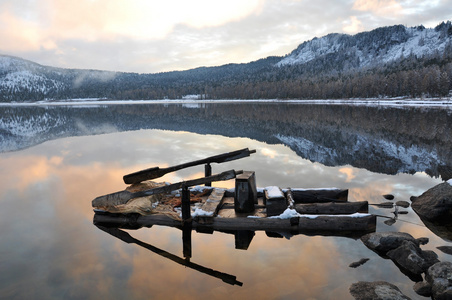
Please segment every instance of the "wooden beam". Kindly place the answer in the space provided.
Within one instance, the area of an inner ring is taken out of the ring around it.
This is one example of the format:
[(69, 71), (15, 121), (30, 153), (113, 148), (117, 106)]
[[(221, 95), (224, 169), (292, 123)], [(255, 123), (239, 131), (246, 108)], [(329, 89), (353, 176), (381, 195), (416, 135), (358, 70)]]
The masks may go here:
[(349, 202), (341, 203), (343, 202), (317, 203), (295, 204), (295, 208), (298, 213), (303, 214), (312, 214), (316, 215), (323, 214), (335, 215), (342, 214), (364, 213), (368, 212), (368, 201), (362, 201), (360, 202)]
[(257, 192), (255, 175), (255, 171), (246, 171), (236, 177), (235, 184), (234, 203), (234, 207), (236, 212), (253, 212), (255, 208), (254, 205), (257, 204)]
[(92, 207), (104, 207), (118, 205), (127, 203), (130, 200), (134, 198), (148, 196), (160, 193), (168, 193), (174, 190), (180, 189), (185, 186), (186, 187), (204, 184), (205, 182), (223, 181), (235, 178), (235, 176), (242, 173), (243, 171), (230, 170), (218, 174), (207, 177), (184, 181), (160, 187), (138, 192), (132, 193), (126, 190), (102, 196), (95, 198), (92, 202)]
[[(276, 231), (281, 230), (289, 230), (292, 232), (297, 232), (316, 231), (320, 232), (325, 231), (339, 233), (342, 231), (375, 231), (376, 227), (376, 216), (367, 214), (360, 216), (351, 216), (347, 215), (333, 216), (306, 216), (289, 219), (269, 218), (221, 218), (215, 217), (212, 224), (198, 224), (195, 220), (191, 223), (194, 229), (198, 227), (209, 228), (213, 230), (225, 231), (232, 230), (272, 230)], [(95, 225), (109, 224), (110, 226), (115, 224), (119, 227), (124, 225), (129, 226), (133, 225), (135, 226), (150, 227), (154, 225), (168, 226), (181, 228), (181, 221), (175, 220), (168, 216), (159, 214), (143, 216), (135, 216), (133, 220), (122, 217), (110, 216), (107, 214), (95, 214), (93, 221)]]
[(222, 201), (224, 197), (225, 191), (224, 189), (213, 189), (212, 193), (209, 196), (206, 201), (207, 202), (204, 202), (200, 208), (207, 215), (203, 216), (199, 216), (197, 220), (200, 224), (209, 224), (213, 223), (213, 219), (217, 214), (220, 208)]
[(347, 202), (348, 198), (348, 189), (297, 189), (293, 188), (292, 192), (295, 203), (309, 203), (332, 202)]

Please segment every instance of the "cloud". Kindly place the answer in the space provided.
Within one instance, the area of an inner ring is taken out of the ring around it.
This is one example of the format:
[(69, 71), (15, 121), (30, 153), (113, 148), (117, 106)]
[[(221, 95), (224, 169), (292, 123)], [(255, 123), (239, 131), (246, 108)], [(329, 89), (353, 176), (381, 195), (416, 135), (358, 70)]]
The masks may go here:
[(402, 9), (402, 5), (395, 0), (356, 0), (353, 6), (353, 9), (361, 11), (368, 11), (380, 16), (395, 15), (401, 13)]
[(349, 18), (350, 19), (343, 22), (344, 23), (343, 30), (347, 33), (354, 34), (358, 32), (363, 31), (364, 27), (361, 21), (355, 16), (352, 16)]
[(253, 0), (249, 1), (233, 0), (209, 1), (205, 0), (183, 1), (178, 0), (158, 1), (86, 0), (68, 1), (46, 0), (41, 1), (15, 0), (3, 0), (0, 4), (0, 53), (18, 56), (47, 65), (71, 68), (81, 68), (148, 73), (195, 68), (201, 66), (215, 66), (230, 63), (244, 63), (273, 55), (282, 56), (289, 53), (304, 41), (335, 32), (353, 33), (396, 24), (434, 26), (450, 17), (451, 9), (448, 1), (392, 0), (350, 0), (344, 1), (320, 0), (313, 2), (302, 0)]

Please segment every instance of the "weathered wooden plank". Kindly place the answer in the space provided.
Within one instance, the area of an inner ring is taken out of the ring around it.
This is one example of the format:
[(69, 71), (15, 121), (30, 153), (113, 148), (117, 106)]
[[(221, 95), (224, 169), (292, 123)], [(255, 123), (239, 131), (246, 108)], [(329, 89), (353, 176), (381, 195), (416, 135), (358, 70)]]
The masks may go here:
[(254, 206), (257, 202), (257, 190), (256, 185), (255, 172), (251, 171), (246, 171), (236, 177), (235, 186), (234, 203), (234, 207), (236, 212), (250, 212), (254, 211)]
[(184, 181), (160, 187), (138, 192), (132, 193), (126, 190), (102, 196), (95, 198), (92, 202), (92, 207), (103, 207), (123, 204), (130, 200), (134, 198), (148, 196), (160, 193), (168, 193), (174, 190), (181, 189), (179, 188), (204, 184), (206, 182), (223, 181), (235, 178), (235, 176), (242, 173), (243, 171), (230, 170), (218, 174), (207, 177)]
[(207, 199), (202, 205), (200, 208), (201, 210), (205, 215), (201, 216), (199, 216), (197, 221), (201, 224), (205, 224), (212, 223), (214, 218), (217, 214), (219, 210), (221, 204), (224, 197), (225, 191), (224, 189), (213, 189), (212, 193), (211, 193)]
[(266, 207), (267, 216), (276, 216), (282, 214), (288, 207), (288, 203), (282, 190), (278, 187), (272, 186), (274, 187), (267, 187), (264, 191), (264, 203)]
[(310, 203), (331, 202), (346, 202), (348, 198), (348, 189), (292, 189), (293, 198), (296, 203)]
[(166, 174), (172, 172), (197, 165), (215, 163), (221, 163), (230, 161), (246, 157), (257, 151), (255, 150), (250, 150), (247, 148), (240, 150), (213, 156), (199, 160), (194, 161), (170, 167), (164, 168), (155, 167), (143, 170), (129, 174), (123, 176), (123, 179), (126, 184), (131, 184), (153, 179), (161, 177)]
[(311, 203), (295, 204), (295, 208), (298, 213), (303, 214), (316, 214), (314, 215), (323, 214), (328, 214), (332, 215), (337, 214), (352, 214), (357, 212), (362, 213), (368, 213), (368, 201), (362, 201), (360, 202), (340, 202), (334, 203), (336, 202), (324, 203)]

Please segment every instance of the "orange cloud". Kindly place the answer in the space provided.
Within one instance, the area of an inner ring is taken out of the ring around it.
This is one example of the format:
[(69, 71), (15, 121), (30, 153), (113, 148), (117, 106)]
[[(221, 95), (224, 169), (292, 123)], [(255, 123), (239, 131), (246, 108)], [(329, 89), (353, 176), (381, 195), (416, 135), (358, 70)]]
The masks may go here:
[(353, 34), (364, 30), (364, 27), (361, 21), (355, 16), (351, 16), (348, 21), (342, 22), (344, 23), (343, 30), (348, 33)]
[(400, 13), (403, 7), (395, 0), (356, 0), (352, 8), (359, 11), (366, 11), (374, 13), (380, 16), (390, 15), (394, 15)]

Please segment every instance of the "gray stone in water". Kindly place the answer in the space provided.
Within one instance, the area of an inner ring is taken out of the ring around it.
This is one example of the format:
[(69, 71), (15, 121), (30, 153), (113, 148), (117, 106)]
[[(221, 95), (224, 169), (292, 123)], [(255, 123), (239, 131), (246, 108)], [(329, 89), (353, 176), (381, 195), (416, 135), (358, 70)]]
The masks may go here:
[(426, 274), (426, 279), (428, 283), (432, 286), (432, 295), (433, 299), (439, 300), (448, 299), (452, 299), (452, 262), (439, 262), (435, 264), (429, 268)]
[(410, 205), (410, 203), (406, 201), (398, 201), (397, 200), (396, 205), (404, 208), (408, 208)]
[(429, 238), (427, 237), (420, 237), (422, 238), (417, 238), (416, 241), (417, 241), (419, 245), (425, 245), (429, 243)]
[(399, 232), (376, 232), (370, 233), (365, 235), (361, 237), (362, 242), (370, 249), (380, 254), (385, 255), (389, 251), (397, 248), (401, 246), (404, 241), (410, 241), (416, 244), (418, 243), (414, 238), (414, 237), (407, 233)]
[(388, 251), (386, 255), (393, 261), (402, 268), (414, 274), (419, 275), (425, 272), (431, 266), (439, 261), (436, 254), (432, 251), (425, 251), (421, 250), (419, 246), (415, 242), (409, 241), (404, 241), (401, 246), (393, 250)]
[(388, 200), (393, 200), (395, 197), (391, 194), (386, 194), (382, 196), (384, 197), (384, 198)]
[(402, 293), (398, 287), (394, 285), (387, 282), (381, 281), (374, 282), (363, 282), (353, 283), (349, 289), (352, 296), (357, 300), (367, 300), (371, 299), (376, 300), (384, 300), (390, 299), (394, 300), (411, 299)]
[(450, 183), (444, 182), (428, 190), (418, 197), (412, 197), (412, 208), (420, 217), (430, 221), (450, 220), (452, 216), (452, 187)]
[(374, 205), (381, 208), (392, 208), (394, 207), (394, 203), (390, 202), (385, 202), (376, 204)]
[(452, 246), (440, 246), (436, 248), (438, 249), (444, 253), (451, 255), (452, 255)]
[(356, 268), (362, 265), (368, 261), (370, 259), (368, 258), (362, 258), (362, 259), (356, 262), (351, 263), (349, 266), (349, 267), (354, 268)]
[(418, 282), (413, 286), (413, 290), (419, 295), (426, 297), (430, 297), (431, 295), (432, 286), (428, 282), (424, 281), (420, 281), (422, 282)]

